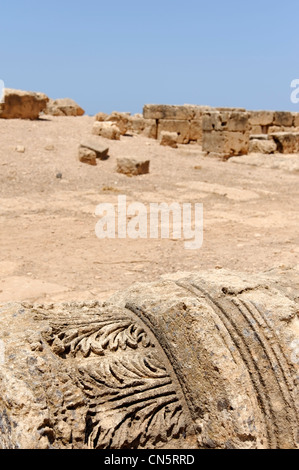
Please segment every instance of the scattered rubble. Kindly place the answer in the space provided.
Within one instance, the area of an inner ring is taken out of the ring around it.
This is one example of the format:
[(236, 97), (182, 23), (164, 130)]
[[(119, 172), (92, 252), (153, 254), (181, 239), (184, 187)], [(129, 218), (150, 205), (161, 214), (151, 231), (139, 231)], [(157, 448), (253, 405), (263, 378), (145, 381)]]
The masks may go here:
[(97, 163), (97, 159), (103, 160), (107, 160), (109, 158), (108, 154), (109, 148), (101, 143), (93, 139), (90, 139), (83, 142), (79, 145), (79, 161), (95, 166)]
[(117, 163), (116, 172), (124, 174), (128, 176), (134, 176), (141, 175), (149, 173), (150, 162), (149, 160), (143, 161), (134, 159), (134, 158), (123, 157), (117, 159)]
[(251, 139), (249, 143), (249, 152), (247, 153), (257, 153), (268, 154), (272, 154), (277, 150), (277, 146), (274, 140), (264, 139)]
[(41, 112), (45, 110), (49, 99), (45, 94), (37, 92), (32, 92), (20, 90), (10, 89), (6, 88), (4, 94), (4, 102), (0, 104), (0, 118), (7, 119), (22, 119), (35, 120), (39, 118)]
[(61, 99), (50, 99), (45, 110), (44, 109), (44, 114), (55, 116), (81, 116), (85, 114), (85, 111), (73, 100), (69, 98), (63, 98)]
[(174, 148), (178, 148), (178, 144), (177, 143), (178, 139), (178, 135), (176, 132), (172, 132), (162, 131), (160, 134), (160, 140), (159, 138), (160, 145), (167, 146)]
[(112, 122), (108, 121), (95, 121), (93, 125), (92, 132), (92, 134), (100, 136), (107, 139), (114, 140), (120, 140), (121, 133), (119, 127), (118, 129), (117, 125)]

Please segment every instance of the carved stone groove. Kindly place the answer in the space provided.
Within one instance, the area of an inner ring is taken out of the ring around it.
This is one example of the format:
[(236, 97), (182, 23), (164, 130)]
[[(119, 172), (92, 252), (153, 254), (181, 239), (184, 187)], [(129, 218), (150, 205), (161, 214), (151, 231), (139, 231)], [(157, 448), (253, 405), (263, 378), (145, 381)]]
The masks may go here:
[(0, 448), (88, 448), (92, 449), (153, 448), (298, 448), (299, 320), (298, 316), (299, 278), (297, 271), (255, 276), (225, 271), (200, 273), (182, 273), (167, 276), (161, 281), (149, 284), (136, 284), (124, 292), (119, 292), (106, 303), (91, 302), (37, 305), (15, 303), (0, 306), (0, 337), (3, 354), (0, 366)]

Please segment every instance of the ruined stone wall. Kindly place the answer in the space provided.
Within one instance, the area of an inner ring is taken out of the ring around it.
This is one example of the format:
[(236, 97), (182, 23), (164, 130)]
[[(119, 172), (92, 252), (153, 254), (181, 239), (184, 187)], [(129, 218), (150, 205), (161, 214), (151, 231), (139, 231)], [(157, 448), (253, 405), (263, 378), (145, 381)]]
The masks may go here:
[[(247, 154), (256, 148), (263, 153), (299, 153), (299, 113), (295, 113), (283, 111), (249, 111), (243, 108), (214, 108), (209, 106), (189, 105), (163, 105), (149, 104), (144, 106), (143, 115), (131, 116), (130, 130), (140, 133), (159, 140), (162, 145), (168, 145), (175, 148), (179, 144), (188, 144), (194, 141), (202, 146), (203, 150), (208, 154), (227, 158)], [(263, 145), (257, 143), (263, 140)]]
[(250, 111), (249, 122), (249, 126), (251, 135), (260, 134), (270, 134), (278, 132), (299, 132), (299, 113), (295, 113), (282, 111)]
[(220, 155), (225, 158), (228, 158), (234, 156), (247, 154), (249, 150), (249, 127), (248, 123), (249, 117), (249, 113), (242, 109), (238, 110), (228, 109), (224, 109), (215, 110), (205, 113), (203, 117), (203, 133), (202, 146), (203, 150), (210, 154)]
[(157, 134), (157, 139), (161, 139), (162, 132), (174, 132), (178, 134), (177, 139), (177, 143), (182, 144), (187, 144), (191, 142), (196, 142), (200, 144), (202, 143), (202, 134), (203, 136), (202, 123), (203, 115), (212, 108), (208, 106), (186, 105), (177, 106), (175, 105), (158, 105), (150, 104), (144, 106), (143, 113), (143, 118), (146, 120), (151, 120), (156, 122)]

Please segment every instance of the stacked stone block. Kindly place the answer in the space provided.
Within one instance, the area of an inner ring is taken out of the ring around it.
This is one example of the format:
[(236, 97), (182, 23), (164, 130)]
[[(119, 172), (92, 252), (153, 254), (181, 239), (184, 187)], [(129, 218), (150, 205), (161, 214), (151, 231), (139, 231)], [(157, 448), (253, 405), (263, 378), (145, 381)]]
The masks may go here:
[[(262, 143), (263, 151), (258, 153), (299, 153), (299, 114), (285, 111), (248, 111), (243, 108), (229, 108), (192, 105), (163, 105), (149, 104), (144, 106), (143, 114), (130, 117), (130, 129), (161, 141), (167, 136), (172, 136), (172, 140), (177, 144), (186, 144), (193, 142), (199, 143), (207, 154), (227, 158), (246, 154), (261, 147), (256, 145), (259, 138), (264, 136), (268, 141)], [(254, 139), (250, 146), (250, 140)]]
[(205, 113), (203, 117), (203, 132), (202, 149), (209, 154), (220, 156), (223, 158), (247, 154), (249, 149), (249, 133), (248, 122), (249, 114), (243, 110), (236, 110), (223, 108), (220, 110), (215, 110)]
[(251, 135), (268, 134), (279, 132), (299, 132), (299, 113), (295, 113), (283, 111), (250, 111), (249, 124), (250, 131)]
[(209, 106), (183, 105), (158, 105), (150, 104), (144, 106), (143, 113), (143, 118), (146, 120), (155, 120), (157, 127), (157, 139), (160, 139), (163, 132), (177, 133), (177, 143), (182, 144), (187, 144), (192, 141), (201, 144), (203, 135), (202, 126), (202, 119), (205, 112), (211, 109)]
[(275, 142), (278, 154), (279, 153), (286, 154), (290, 154), (299, 153), (299, 132), (279, 132), (277, 133), (273, 133), (269, 135), (270, 139)]

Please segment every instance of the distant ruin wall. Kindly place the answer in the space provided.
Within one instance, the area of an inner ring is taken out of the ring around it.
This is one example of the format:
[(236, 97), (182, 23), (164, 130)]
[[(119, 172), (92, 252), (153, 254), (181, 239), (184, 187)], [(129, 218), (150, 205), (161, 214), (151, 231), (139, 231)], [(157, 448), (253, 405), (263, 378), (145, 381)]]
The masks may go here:
[(207, 153), (221, 155), (228, 158), (232, 156), (247, 154), (250, 148), (249, 143), (252, 136), (257, 135), (264, 135), (266, 139), (273, 140), (277, 145), (277, 150), (281, 153), (295, 153), (299, 151), (299, 113), (295, 113), (283, 111), (248, 111), (243, 108), (214, 108), (209, 106), (189, 105), (164, 105), (148, 104), (144, 106), (142, 122), (151, 122), (151, 136), (159, 140), (162, 132), (177, 133), (177, 144), (186, 144), (193, 142), (200, 144)]

